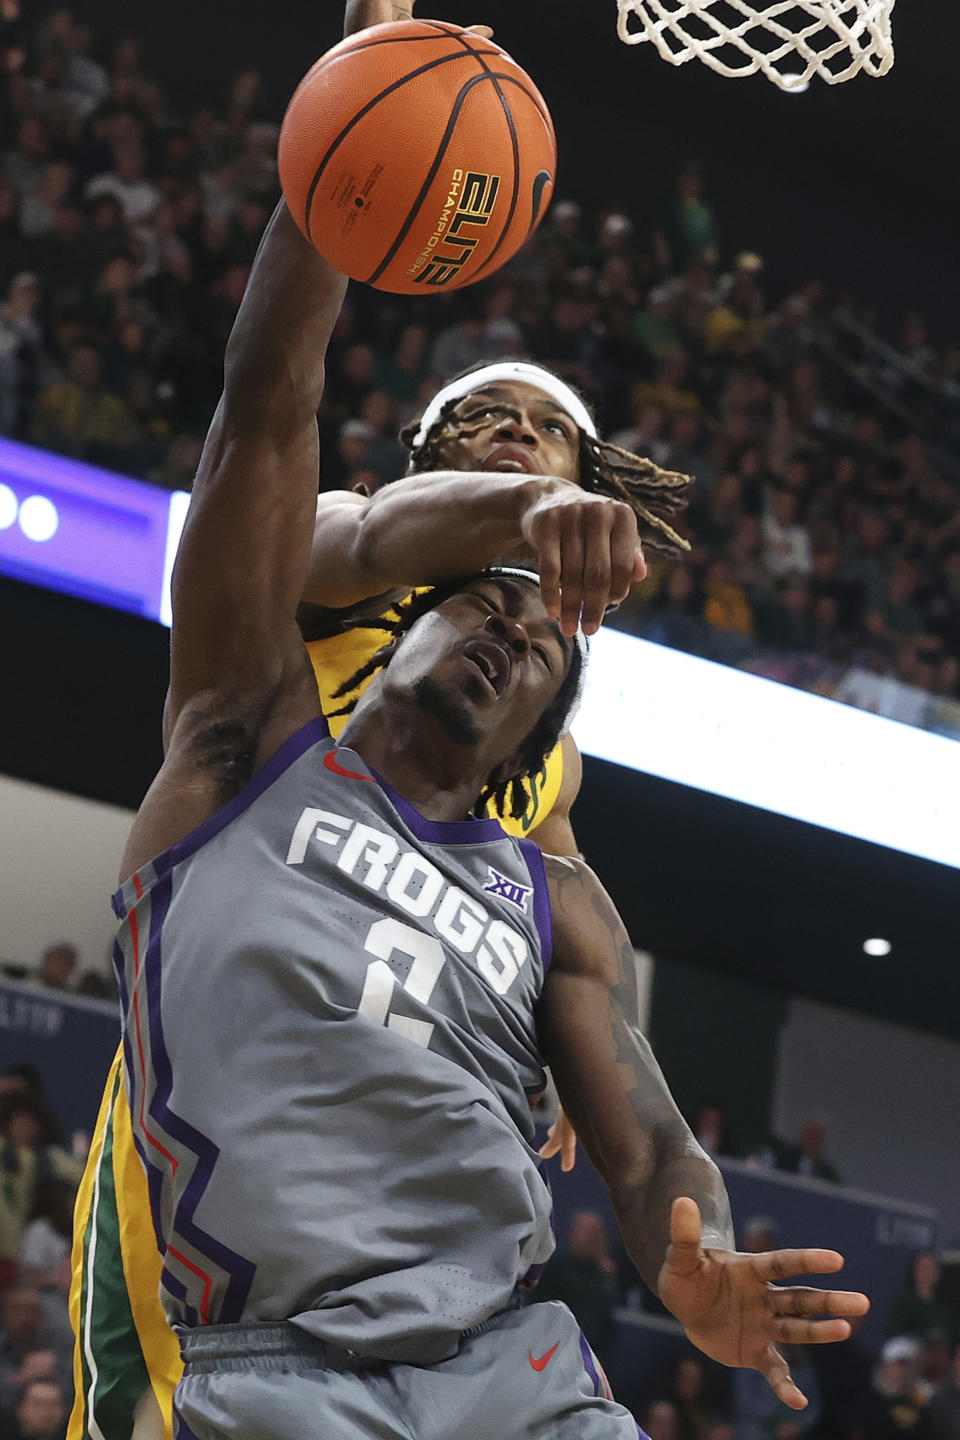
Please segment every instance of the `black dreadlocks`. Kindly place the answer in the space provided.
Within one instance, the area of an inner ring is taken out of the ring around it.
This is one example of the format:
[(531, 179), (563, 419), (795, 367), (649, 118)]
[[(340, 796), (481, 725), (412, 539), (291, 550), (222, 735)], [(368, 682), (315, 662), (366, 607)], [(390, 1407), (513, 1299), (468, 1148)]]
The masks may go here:
[[(574, 646), (568, 671), (556, 696), (524, 743), (521, 753), (521, 774), (498, 784), (486, 783), (477, 800), (473, 812), (479, 818), (491, 801), (498, 816), (504, 817), (509, 803), (511, 818), (521, 819), (526, 810), (529, 800), (522, 783), (524, 778), (536, 774), (559, 741), (578, 690), (583, 663), (580, 646)], [(444, 583), (399, 602), (383, 616), (356, 621), (355, 626), (386, 631), (391, 638), (333, 692), (332, 699), (337, 700), (349, 696), (343, 706), (331, 712), (328, 718), (351, 714), (360, 698), (355, 692), (372, 675), (388, 666), (401, 639), (421, 617), (461, 590), (466, 581)]]
[[(672, 528), (668, 519), (684, 509), (688, 502), (686, 492), (693, 478), (685, 474), (660, 468), (654, 461), (594, 437), (579, 427), (579, 485), (586, 491), (627, 502), (635, 513), (644, 543), (649, 547), (675, 556), (690, 549), (689, 543)], [(411, 452), (410, 467), (416, 474), (449, 467), (443, 447), (453, 439), (469, 437), (488, 425), (491, 413), (519, 422), (521, 416), (507, 404), (484, 402), (454, 416), (454, 412), (468, 397), (448, 400), (420, 445), (413, 448), (420, 421), (413, 421), (400, 432), (400, 439)]]

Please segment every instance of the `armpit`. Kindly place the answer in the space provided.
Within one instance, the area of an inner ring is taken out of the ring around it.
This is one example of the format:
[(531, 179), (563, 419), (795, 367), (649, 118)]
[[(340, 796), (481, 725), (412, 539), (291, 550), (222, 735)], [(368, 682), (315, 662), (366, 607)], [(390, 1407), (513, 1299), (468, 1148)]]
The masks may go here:
[(409, 587), (400, 587), (366, 599), (344, 609), (333, 609), (302, 601), (297, 610), (296, 619), (304, 642), (310, 642), (332, 638), (341, 635), (354, 624), (379, 617), (411, 593)]

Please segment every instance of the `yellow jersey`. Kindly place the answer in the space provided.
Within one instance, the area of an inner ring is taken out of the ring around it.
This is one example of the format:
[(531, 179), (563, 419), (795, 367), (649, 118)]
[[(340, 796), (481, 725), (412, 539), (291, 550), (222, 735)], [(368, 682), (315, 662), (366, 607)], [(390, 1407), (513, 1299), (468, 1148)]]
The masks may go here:
[[(182, 1373), (178, 1341), (167, 1324), (158, 1297), (162, 1264), (152, 1225), (146, 1177), (134, 1148), (131, 1120), (123, 1078), (122, 1046), (111, 1067), (75, 1208), (69, 1314), (74, 1334), (74, 1400), (66, 1440), (130, 1440), (136, 1404), (151, 1385), (163, 1418), (165, 1440), (173, 1440), (173, 1393)], [(383, 631), (359, 627), (306, 644), (325, 713), (343, 704), (329, 698), (384, 643)], [(541, 772), (524, 782), (529, 800), (522, 819), (501, 818), (505, 831), (523, 838), (545, 819), (557, 801), (564, 773), (560, 745), (549, 755)], [(338, 737), (349, 716), (329, 717), (330, 733)]]

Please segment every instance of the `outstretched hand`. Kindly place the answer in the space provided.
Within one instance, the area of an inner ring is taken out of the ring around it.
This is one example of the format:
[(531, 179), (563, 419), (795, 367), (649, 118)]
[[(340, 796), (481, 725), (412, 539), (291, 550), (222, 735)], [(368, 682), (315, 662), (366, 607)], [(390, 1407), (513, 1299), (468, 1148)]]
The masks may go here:
[(673, 1202), (670, 1223), (670, 1244), (657, 1281), (660, 1299), (683, 1325), (689, 1339), (704, 1353), (723, 1364), (757, 1369), (764, 1375), (778, 1399), (793, 1409), (803, 1409), (809, 1402), (792, 1380), (787, 1362), (778, 1345), (841, 1342), (852, 1332), (847, 1319), (867, 1313), (869, 1299), (861, 1293), (775, 1285), (771, 1282), (802, 1274), (827, 1274), (839, 1271), (845, 1262), (837, 1251), (821, 1249), (787, 1249), (755, 1254), (703, 1249), (700, 1212), (694, 1200), (680, 1197)]

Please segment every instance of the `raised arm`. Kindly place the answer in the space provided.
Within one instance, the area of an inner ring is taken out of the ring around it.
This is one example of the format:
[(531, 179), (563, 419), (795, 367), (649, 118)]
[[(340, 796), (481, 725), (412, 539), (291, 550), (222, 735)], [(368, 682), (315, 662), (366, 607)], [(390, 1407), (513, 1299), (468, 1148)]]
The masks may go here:
[(608, 895), (585, 864), (545, 857), (554, 921), (554, 955), (542, 996), (538, 1024), (543, 1053), (551, 1067), (562, 1102), (586, 1150), (607, 1185), (626, 1250), (646, 1282), (684, 1326), (691, 1341), (720, 1363), (758, 1368), (781, 1400), (796, 1409), (806, 1406), (776, 1343), (812, 1343), (845, 1339), (850, 1332), (846, 1318), (812, 1319), (860, 1315), (869, 1307), (864, 1295), (773, 1285), (771, 1281), (806, 1273), (829, 1273), (842, 1268), (842, 1257), (832, 1250), (788, 1250), (753, 1256), (736, 1254), (728, 1200), (720, 1171), (698, 1144), (678, 1110), (639, 1024), (635, 963), (630, 939)]
[[(205, 443), (172, 582), (174, 624), (166, 727), (172, 731), (184, 705), (192, 696), (221, 694), (269, 697), (302, 653), (294, 616), (308, 576), (318, 487), (319, 447), (316, 414), (322, 396), (326, 349), (344, 299), (347, 281), (303, 239), (282, 200), (265, 231), (226, 351), (223, 394)], [(390, 20), (410, 18), (414, 0), (349, 0), (345, 14), (345, 33)]]
[(302, 599), (309, 604), (338, 610), (399, 587), (407, 589), (473, 573), (494, 560), (518, 550), (533, 556), (540, 570), (545, 606), (572, 634), (580, 618), (588, 634), (599, 628), (607, 604), (620, 602), (647, 570), (632, 508), (622, 501), (586, 492), (573, 482), (553, 477), (482, 472), (442, 471), (408, 476), (367, 499), (346, 491), (322, 496), (318, 506), (310, 565)]
[(346, 281), (304, 241), (282, 201), (265, 231), (226, 351), (224, 391), (205, 443), (173, 578), (173, 627), (169, 719), (174, 728), (183, 705), (198, 693), (266, 696), (272, 693), (300, 644), (294, 618), (309, 564), (318, 475), (317, 408), (322, 394), (326, 346), (342, 302)]
[[(164, 716), (166, 761), (139, 811), (122, 860), (122, 878), (205, 821), (297, 727), (320, 711), (316, 686), (295, 619), (309, 568), (317, 500), (319, 449), (316, 413), (322, 395), (326, 349), (345, 294), (346, 280), (305, 241), (281, 200), (264, 233), (226, 350), (223, 393), (207, 436), (172, 579), (173, 619), (170, 686)], [(347, 18), (348, 29), (395, 18), (396, 7), (387, 0), (353, 0)]]

